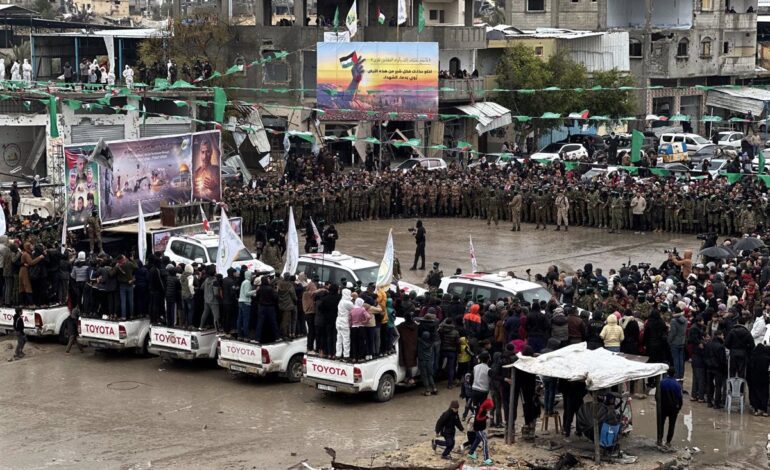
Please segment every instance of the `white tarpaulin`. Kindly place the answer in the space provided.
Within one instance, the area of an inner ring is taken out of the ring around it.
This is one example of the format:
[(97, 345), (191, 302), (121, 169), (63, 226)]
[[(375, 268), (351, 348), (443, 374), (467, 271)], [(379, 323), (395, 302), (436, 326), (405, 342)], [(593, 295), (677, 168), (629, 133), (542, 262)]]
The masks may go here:
[(622, 354), (617, 354), (602, 348), (591, 350), (587, 349), (587, 343), (583, 342), (565, 347), (536, 357), (520, 356), (513, 366), (518, 369), (529, 373), (573, 381), (585, 381), (587, 389), (591, 391), (605, 389), (621, 383), (665, 374), (669, 368), (668, 364), (660, 363), (645, 363), (625, 358)]
[(479, 135), (485, 134), (484, 133), (512, 123), (512, 118), (510, 110), (494, 102), (479, 102), (468, 105), (460, 106), (456, 107), (464, 113), (470, 116), (475, 116), (478, 121), (476, 128)]

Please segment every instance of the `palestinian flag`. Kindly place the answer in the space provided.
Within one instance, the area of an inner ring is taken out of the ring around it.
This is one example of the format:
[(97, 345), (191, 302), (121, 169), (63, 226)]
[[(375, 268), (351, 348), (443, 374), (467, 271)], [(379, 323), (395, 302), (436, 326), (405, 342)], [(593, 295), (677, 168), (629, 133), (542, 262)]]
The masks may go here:
[(355, 51), (350, 54), (346, 56), (339, 58), (340, 65), (344, 68), (349, 68), (358, 63), (358, 58), (356, 53)]
[(580, 112), (573, 112), (568, 115), (568, 119), (578, 119), (583, 120), (588, 119), (589, 115), (589, 111), (588, 110), (584, 110)]
[(386, 19), (386, 17), (379, 7), (377, 7), (377, 20), (380, 25), (382, 25), (385, 23)]

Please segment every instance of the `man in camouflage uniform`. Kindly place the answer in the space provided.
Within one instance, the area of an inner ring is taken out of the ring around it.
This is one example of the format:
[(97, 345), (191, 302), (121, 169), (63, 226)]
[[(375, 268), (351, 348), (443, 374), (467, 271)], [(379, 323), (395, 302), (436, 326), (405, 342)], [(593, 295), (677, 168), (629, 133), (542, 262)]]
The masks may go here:
[[(90, 253), (95, 253), (99, 254), (103, 253), (102, 235), (101, 237), (102, 229), (101, 221), (96, 210), (93, 210), (91, 216), (87, 218), (85, 225), (89, 240)], [(98, 248), (98, 251), (95, 251), (95, 244)]]
[(498, 227), (498, 219), (497, 215), (498, 201), (498, 197), (494, 189), (490, 189), (489, 194), (487, 198), (487, 224), (489, 227), (494, 219), (495, 226)]
[(509, 206), (511, 213), (512, 228), (511, 231), (520, 231), (520, 226), (522, 218), (522, 203), (523, 199), (521, 194), (518, 191), (514, 190)]

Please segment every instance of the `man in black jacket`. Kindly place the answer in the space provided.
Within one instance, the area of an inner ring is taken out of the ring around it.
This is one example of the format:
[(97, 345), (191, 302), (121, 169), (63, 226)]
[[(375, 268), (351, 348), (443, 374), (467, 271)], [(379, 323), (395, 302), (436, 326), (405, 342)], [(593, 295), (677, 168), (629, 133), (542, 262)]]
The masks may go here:
[[(441, 446), (445, 448), (440, 458), (447, 460), (451, 460), (450, 454), (454, 447), (455, 443), (455, 428), (464, 431), (458, 412), (459, 406), (458, 401), (454, 400), (450, 403), (450, 406), (438, 419), (435, 426), (436, 439), (431, 442), (434, 452), (437, 446)], [(443, 440), (438, 440), (439, 436), (443, 437)]]
[(24, 331), (24, 320), (22, 316), (22, 308), (18, 307), (15, 309), (15, 313), (13, 317), (13, 328), (16, 333), (17, 337), (17, 344), (14, 355), (14, 359), (20, 359), (24, 357), (23, 349), (26, 342), (26, 335)]
[(718, 409), (723, 408), (723, 398), (722, 391), (724, 387), (726, 378), (727, 366), (726, 352), (724, 344), (724, 334), (719, 329), (705, 347), (704, 357), (706, 365), (706, 374), (707, 390), (706, 395), (708, 407)]
[(745, 379), (746, 375), (746, 363), (749, 356), (754, 347), (754, 340), (749, 330), (741, 323), (739, 322), (730, 329), (725, 340), (724, 346), (730, 351), (730, 369), (729, 373), (730, 377), (740, 376)]

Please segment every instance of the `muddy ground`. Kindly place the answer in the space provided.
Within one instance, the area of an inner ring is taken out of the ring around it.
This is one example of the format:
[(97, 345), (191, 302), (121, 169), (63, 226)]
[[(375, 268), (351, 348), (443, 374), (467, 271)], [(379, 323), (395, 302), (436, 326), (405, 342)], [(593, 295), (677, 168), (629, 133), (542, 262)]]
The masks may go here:
[[(92, 353), (64, 355), (63, 347), (48, 341), (30, 341), (25, 360), (0, 363), (0, 469), (125, 469), (164, 468), (281, 469), (305, 459), (315, 467), (329, 463), (324, 447), (335, 448), (339, 461), (365, 463), (389, 461), (441, 464), (428, 445), (437, 416), (459, 392), (441, 387), (438, 397), (425, 397), (417, 390), (402, 390), (389, 403), (379, 404), (364, 396), (325, 395), (301, 384), (288, 384), (276, 378), (260, 379), (234, 378), (214, 364), (163, 363), (159, 358), (140, 358), (131, 355)], [(574, 228), (567, 232), (535, 231), (528, 225), (522, 233), (512, 233), (505, 227), (487, 229), (479, 220), (426, 220), (428, 264), (439, 260), (446, 274), (458, 267), (469, 271), (468, 233), (472, 233), (480, 269), (491, 271), (504, 270), (542, 272), (549, 263), (571, 270), (590, 262), (607, 269), (628, 261), (662, 263), (666, 248), (697, 248), (699, 242), (692, 236), (607, 234), (598, 230)], [(679, 449), (698, 447), (691, 468), (716, 468), (767, 469), (765, 450), (770, 419), (715, 411), (687, 401), (678, 421), (675, 443)], [(407, 230), (413, 220), (394, 220), (339, 225), (341, 251), (378, 261), (382, 255), (389, 227), (394, 228), (395, 244), (407, 280), (421, 282), (425, 273), (408, 271), (414, 244)], [(616, 468), (652, 468), (674, 456), (654, 451), (654, 400), (634, 400), (634, 433), (627, 450), (642, 459), (637, 465)], [(521, 443), (510, 448), (493, 439), (493, 457), (502, 468), (514, 468), (521, 462), (558, 456), (565, 448), (551, 452)], [(11, 358), (13, 340), (1, 338), (1, 359)], [(564, 445), (562, 438), (548, 435), (558, 445)], [(576, 440), (566, 449), (580, 447)]]

